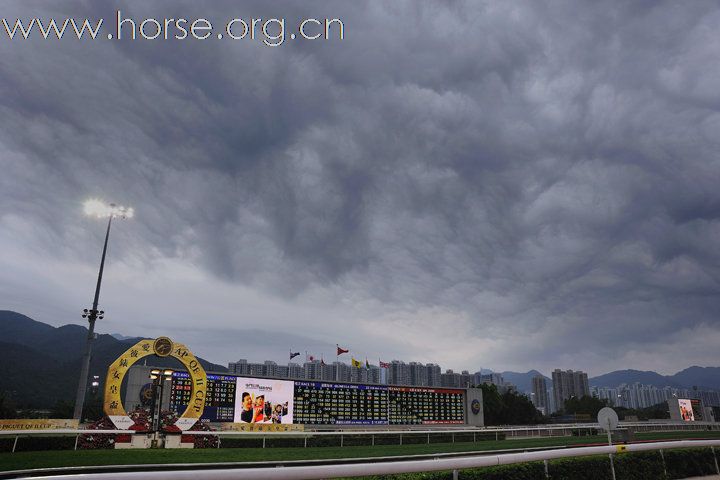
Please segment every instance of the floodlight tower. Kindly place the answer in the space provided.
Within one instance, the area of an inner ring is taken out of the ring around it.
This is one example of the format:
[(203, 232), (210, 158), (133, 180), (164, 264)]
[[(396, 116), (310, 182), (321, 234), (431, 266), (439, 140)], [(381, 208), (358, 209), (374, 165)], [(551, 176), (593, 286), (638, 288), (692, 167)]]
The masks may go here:
[(82, 361), (81, 370), (76, 399), (73, 418), (81, 420), (88, 379), (89, 368), (92, 350), (92, 343), (94, 339), (94, 335), (95, 320), (104, 318), (104, 311), (98, 309), (99, 296), (110, 230), (113, 218), (117, 217), (125, 219), (134, 217), (134, 209), (110, 204), (106, 204), (100, 200), (92, 199), (84, 202), (84, 211), (86, 215), (98, 218), (108, 218), (108, 222), (94, 298), (92, 308), (90, 309), (83, 309), (82, 317), (88, 319), (89, 325), (85, 351)]

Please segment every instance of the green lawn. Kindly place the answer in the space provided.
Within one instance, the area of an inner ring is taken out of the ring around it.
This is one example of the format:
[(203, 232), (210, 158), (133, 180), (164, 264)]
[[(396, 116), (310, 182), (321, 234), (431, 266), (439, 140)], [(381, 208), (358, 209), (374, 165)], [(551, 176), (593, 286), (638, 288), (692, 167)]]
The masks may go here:
[[(283, 448), (237, 448), (190, 450), (100, 450), (76, 451), (55, 451), (0, 453), (0, 471), (53, 467), (98, 465), (194, 463), (199, 462), (237, 462), (320, 459), (387, 456), (455, 452), (483, 451), (597, 443), (606, 442), (606, 436), (600, 435), (587, 437), (562, 437), (496, 441), (485, 441), (474, 443), (446, 443), (410, 445), (394, 445), (343, 447)], [(637, 434), (638, 440), (696, 438), (720, 438), (720, 432), (663, 432), (654, 434), (650, 433)]]

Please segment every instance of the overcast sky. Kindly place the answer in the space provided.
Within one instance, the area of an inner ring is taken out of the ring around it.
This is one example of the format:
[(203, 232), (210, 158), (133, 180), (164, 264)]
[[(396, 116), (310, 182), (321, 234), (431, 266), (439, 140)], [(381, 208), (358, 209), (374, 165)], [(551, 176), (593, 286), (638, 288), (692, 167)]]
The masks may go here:
[(583, 369), (593, 375), (627, 367), (669, 374), (691, 365), (718, 366), (720, 337), (720, 12), (717, 2), (461, 1), (147, 2), (56, 2), (17, 0), (0, 4), (0, 18), (113, 18), (116, 9), (133, 18), (205, 17), (219, 24), (233, 17), (284, 17), (293, 26), (305, 17), (343, 19), (345, 40), (289, 41), (275, 48), (251, 40), (9, 40), (1, 30), (0, 45), (0, 309), (15, 310), (52, 325), (83, 324), (78, 312), (91, 304), (106, 224), (83, 215), (82, 202), (91, 196), (135, 207), (135, 219), (114, 222), (100, 303), (107, 316), (97, 325), (100, 332), (149, 337), (164, 335), (185, 343), (197, 354), (222, 365), (240, 358), (285, 362), (290, 349), (333, 359), (336, 342), (360, 359), (433, 362), (457, 370)]

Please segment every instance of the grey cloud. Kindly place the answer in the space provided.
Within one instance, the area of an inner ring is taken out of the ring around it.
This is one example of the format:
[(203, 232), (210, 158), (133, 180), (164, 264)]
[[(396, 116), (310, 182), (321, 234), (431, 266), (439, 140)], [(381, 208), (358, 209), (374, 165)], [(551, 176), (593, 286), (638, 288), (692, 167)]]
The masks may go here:
[[(175, 258), (192, 263), (222, 280), (297, 299), (313, 287), (329, 289), (341, 297), (381, 302), (389, 310), (440, 307), (466, 314), (476, 338), (490, 337), (514, 351), (521, 335), (540, 335), (549, 348), (517, 355), (516, 363), (572, 361), (582, 366), (584, 350), (622, 355), (623, 349), (668, 342), (683, 329), (707, 325), (716, 332), (720, 266), (716, 244), (720, 211), (718, 148), (717, 39), (720, 11), (713, 2), (636, 4), (577, 2), (472, 2), (408, 3), (247, 3), (240, 13), (235, 3), (136, 5), (119, 1), (115, 6), (134, 16), (198, 13), (218, 21), (235, 14), (302, 16), (327, 12), (345, 19), (347, 38), (343, 43), (291, 44), (274, 49), (239, 42), (15, 43), (2, 45), (0, 164), (9, 175), (2, 181), (1, 217), (20, 213), (49, 235), (35, 240), (38, 246), (64, 245), (58, 256), (78, 261), (97, 246), (99, 233), (83, 236), (84, 221), (63, 219), (48, 206), (75, 206), (87, 192), (137, 204), (138, 220), (118, 231), (118, 257)], [(79, 15), (105, 15), (112, 9), (81, 1), (64, 8)], [(44, 11), (43, 2), (5, 7), (14, 12)], [(619, 337), (608, 333), (617, 324), (628, 334)]]

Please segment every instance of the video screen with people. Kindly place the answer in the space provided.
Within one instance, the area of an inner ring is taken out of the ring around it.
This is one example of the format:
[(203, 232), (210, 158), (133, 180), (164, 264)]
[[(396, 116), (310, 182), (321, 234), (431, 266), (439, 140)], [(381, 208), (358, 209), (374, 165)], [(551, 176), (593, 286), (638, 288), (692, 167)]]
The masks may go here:
[(684, 421), (695, 421), (692, 405), (691, 399), (678, 399), (679, 406), (681, 419)]
[(289, 381), (253, 378), (238, 377), (236, 385), (236, 396), (234, 422), (239, 423), (266, 424), (293, 424), (293, 404), (294, 382)]

